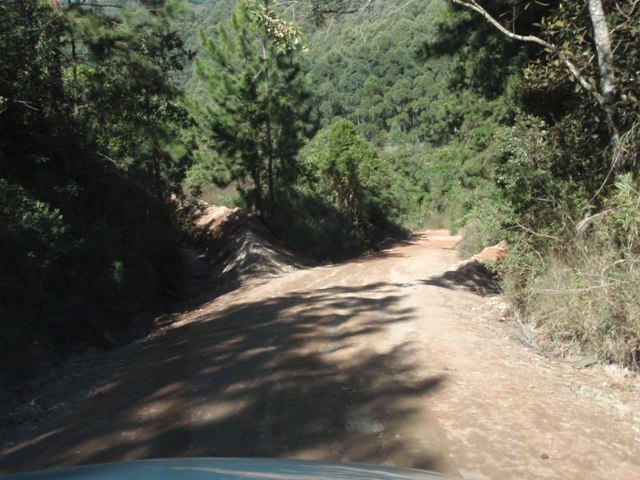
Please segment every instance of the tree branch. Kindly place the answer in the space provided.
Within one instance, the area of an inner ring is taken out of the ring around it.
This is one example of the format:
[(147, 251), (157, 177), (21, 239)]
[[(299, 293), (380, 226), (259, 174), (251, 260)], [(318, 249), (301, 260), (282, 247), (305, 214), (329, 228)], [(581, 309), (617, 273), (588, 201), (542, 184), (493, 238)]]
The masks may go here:
[(510, 31), (501, 24), (495, 19), (482, 7), (474, 0), (451, 0), (453, 3), (474, 11), (478, 13), (502, 33), (509, 38), (520, 41), (538, 44), (548, 51), (557, 55), (560, 60), (568, 69), (579, 84), (584, 89), (597, 101), (599, 105), (604, 106), (605, 99), (584, 77), (574, 63), (556, 46), (534, 35), (519, 35)]

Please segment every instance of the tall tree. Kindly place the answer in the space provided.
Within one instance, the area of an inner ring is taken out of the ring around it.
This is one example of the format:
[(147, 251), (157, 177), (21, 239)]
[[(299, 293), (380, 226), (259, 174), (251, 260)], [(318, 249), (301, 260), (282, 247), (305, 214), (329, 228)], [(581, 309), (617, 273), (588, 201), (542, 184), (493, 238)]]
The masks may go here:
[(251, 186), (243, 189), (249, 204), (268, 218), (276, 207), (278, 182), (284, 184), (296, 175), (296, 154), (302, 145), (304, 137), (310, 135), (309, 119), (311, 111), (307, 101), (309, 94), (297, 55), (301, 48), (301, 32), (295, 25), (284, 20), (275, 13), (271, 0), (245, 0), (239, 2), (227, 27), (220, 27), (217, 39), (201, 35), (205, 55), (197, 64), (197, 72), (205, 80), (209, 95), (207, 105), (203, 110), (205, 133), (210, 149), (221, 153), (230, 163), (231, 179), (241, 181), (250, 179)]
[(68, 35), (70, 71), (66, 78), (73, 108), (73, 115), (81, 122), (88, 123), (96, 135), (99, 155), (133, 175), (157, 195), (163, 195), (166, 190), (179, 191), (181, 178), (189, 161), (186, 150), (177, 147), (179, 133), (190, 121), (187, 111), (177, 101), (180, 94), (171, 76), (181, 71), (190, 53), (185, 49), (179, 36), (170, 26), (176, 1), (147, 1), (142, 3), (154, 8), (132, 8), (124, 2), (116, 2), (108, 8), (71, 8), (67, 13), (69, 24)]

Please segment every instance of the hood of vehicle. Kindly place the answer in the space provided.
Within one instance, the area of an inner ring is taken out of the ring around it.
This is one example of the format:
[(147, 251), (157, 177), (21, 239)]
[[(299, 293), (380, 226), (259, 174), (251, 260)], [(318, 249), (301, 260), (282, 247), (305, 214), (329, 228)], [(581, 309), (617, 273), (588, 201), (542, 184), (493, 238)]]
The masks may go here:
[(1, 478), (8, 480), (185, 480), (350, 480), (440, 480), (446, 477), (434, 473), (412, 469), (333, 462), (244, 458), (193, 458), (189, 459), (161, 459), (93, 465), (16, 474)]

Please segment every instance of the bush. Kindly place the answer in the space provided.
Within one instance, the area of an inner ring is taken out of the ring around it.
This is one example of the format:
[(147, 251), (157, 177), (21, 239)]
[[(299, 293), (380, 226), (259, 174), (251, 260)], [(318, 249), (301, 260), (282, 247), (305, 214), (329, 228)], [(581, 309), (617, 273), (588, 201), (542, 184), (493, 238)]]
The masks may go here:
[(601, 360), (616, 362), (636, 369), (640, 367), (640, 295), (637, 289), (640, 279), (640, 263), (637, 258), (626, 261), (607, 255), (587, 255), (588, 245), (582, 245), (575, 253), (576, 259), (556, 259), (551, 263), (551, 267), (531, 285), (527, 306), (529, 321), (538, 327), (555, 349), (561, 353), (595, 353)]
[(322, 261), (341, 260), (357, 254), (363, 250), (348, 218), (325, 199), (316, 193), (299, 186), (288, 193), (287, 197), (282, 200), (286, 207), (278, 209), (270, 221), (270, 226), (289, 247), (311, 259)]
[(0, 216), (2, 220), (2, 232), (0, 236), (0, 251), (3, 256), (3, 260), (0, 268), (10, 270), (18, 265), (23, 266), (32, 272), (36, 270), (46, 270), (70, 248), (66, 236), (68, 227), (63, 218), (60, 211), (41, 201), (34, 198), (20, 186), (11, 184), (0, 178)]
[(458, 247), (462, 257), (467, 258), (479, 252), (487, 246), (495, 244), (506, 238), (507, 233), (503, 227), (511, 221), (512, 210), (509, 204), (504, 198), (501, 191), (492, 185), (486, 185), (468, 194), (466, 213), (461, 213), (461, 218), (455, 223), (454, 227), (461, 226), (463, 231), (463, 237)]
[(640, 199), (638, 182), (625, 175), (616, 183), (616, 191), (606, 203), (606, 209), (601, 213), (579, 224), (581, 235), (571, 248), (566, 248), (561, 256), (556, 255), (549, 263), (548, 269), (531, 283), (526, 301), (526, 309), (529, 321), (536, 325), (554, 348), (562, 353), (594, 353), (602, 360), (616, 362), (635, 368), (640, 368), (640, 293), (637, 287), (640, 283)]
[(335, 124), (321, 131), (300, 153), (300, 174), (296, 184), (281, 187), (279, 196), (281, 205), (271, 222), (279, 234), (309, 255), (320, 259), (337, 258), (376, 248), (384, 239), (404, 234), (403, 229), (398, 226), (398, 220), (403, 214), (402, 189), (398, 187), (401, 177), (393, 171), (389, 162), (378, 154), (375, 148), (356, 133), (355, 127), (349, 120), (338, 120)]

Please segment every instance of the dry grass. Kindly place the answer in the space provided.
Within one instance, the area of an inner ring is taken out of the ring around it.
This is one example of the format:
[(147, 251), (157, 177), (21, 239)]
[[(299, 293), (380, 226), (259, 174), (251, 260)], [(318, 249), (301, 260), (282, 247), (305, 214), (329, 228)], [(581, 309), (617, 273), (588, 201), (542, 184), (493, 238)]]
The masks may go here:
[(237, 185), (233, 183), (225, 187), (220, 187), (213, 185), (207, 185), (202, 188), (202, 193), (199, 199), (211, 205), (224, 206), (230, 208), (234, 208), (241, 205), (241, 199), (237, 189)]
[[(572, 235), (565, 231), (563, 240), (547, 235), (536, 234), (543, 252), (556, 252), (554, 256), (538, 252), (535, 248), (519, 249), (517, 244), (512, 245), (505, 267), (505, 288), (521, 309), (524, 319), (536, 332), (543, 349), (549, 349), (562, 356), (579, 355), (597, 356), (600, 361), (613, 362), (640, 371), (640, 251), (640, 185), (631, 175), (623, 175), (618, 178), (601, 211), (578, 223)], [(534, 245), (525, 239), (524, 245)], [(539, 261), (535, 264), (536, 254)]]
[(528, 320), (542, 333), (552, 349), (561, 356), (595, 354), (600, 360), (614, 362), (637, 369), (640, 368), (640, 286), (640, 259), (621, 259), (602, 254), (594, 256), (585, 249), (580, 249), (573, 258), (553, 260), (547, 272), (538, 278), (528, 291), (526, 306)]

